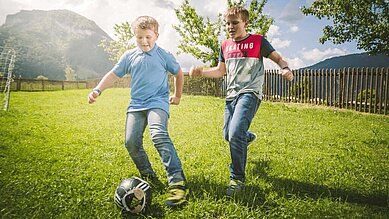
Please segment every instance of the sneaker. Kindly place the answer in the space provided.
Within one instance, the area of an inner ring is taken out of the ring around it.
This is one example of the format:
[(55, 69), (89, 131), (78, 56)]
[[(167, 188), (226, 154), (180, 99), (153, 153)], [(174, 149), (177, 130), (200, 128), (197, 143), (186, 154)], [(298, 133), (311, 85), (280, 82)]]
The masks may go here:
[(145, 174), (141, 175), (141, 178), (146, 181), (150, 184), (153, 190), (155, 189), (158, 190), (164, 187), (164, 185), (159, 179), (155, 173), (153, 172), (154, 173)]
[(186, 201), (186, 193), (187, 193), (184, 181), (180, 181), (169, 186), (168, 191), (168, 197), (165, 203), (167, 205), (170, 207), (175, 207), (185, 203)]
[(247, 131), (247, 142), (249, 146), (253, 141), (255, 141), (257, 137), (257, 136), (256, 134), (250, 131)]
[(232, 196), (238, 192), (243, 188), (244, 184), (242, 181), (235, 179), (231, 179), (230, 182), (230, 184), (228, 188), (227, 187), (226, 195), (228, 196)]
[(141, 177), (142, 179), (151, 180), (155, 178), (157, 178), (156, 173), (154, 172), (150, 172), (152, 173), (142, 174), (141, 173)]

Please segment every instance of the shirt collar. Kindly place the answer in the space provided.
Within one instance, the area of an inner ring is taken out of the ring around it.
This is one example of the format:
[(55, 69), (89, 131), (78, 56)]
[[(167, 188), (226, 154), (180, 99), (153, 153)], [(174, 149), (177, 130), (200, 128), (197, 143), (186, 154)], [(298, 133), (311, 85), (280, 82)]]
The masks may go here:
[(152, 56), (154, 54), (158, 47), (158, 46), (155, 42), (154, 46), (150, 51), (146, 52), (145, 52), (138, 47), (138, 51), (145, 54)]

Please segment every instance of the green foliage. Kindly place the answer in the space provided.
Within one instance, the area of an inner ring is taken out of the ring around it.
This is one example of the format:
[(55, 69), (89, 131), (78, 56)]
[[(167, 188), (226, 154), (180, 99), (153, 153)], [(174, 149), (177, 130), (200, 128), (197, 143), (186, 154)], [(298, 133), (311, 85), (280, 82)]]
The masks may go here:
[[(211, 66), (216, 66), (218, 62), (218, 57), (220, 50), (220, 46), (223, 35), (227, 37), (227, 33), (224, 30), (224, 24), (222, 15), (218, 13), (216, 21), (212, 21), (210, 17), (205, 18), (197, 14), (195, 8), (190, 5), (188, 0), (184, 0), (182, 4), (179, 8), (175, 9), (176, 15), (180, 23), (174, 27), (181, 37), (179, 47), (179, 53), (185, 53), (190, 54), (197, 59), (202, 61), (204, 63), (210, 63)], [(261, 0), (260, 4), (257, 0), (255, 0), (250, 3), (249, 9), (250, 19), (250, 24), (247, 30), (250, 32), (266, 34), (273, 21), (270, 17), (262, 14), (262, 10), (267, 0)], [(245, 6), (244, 1), (232, 1), (228, 0), (228, 6), (237, 5)]]
[(193, 55), (196, 59), (200, 60), (205, 63), (211, 62), (211, 66), (215, 66), (217, 64), (220, 45), (220, 41), (219, 38), (221, 34), (222, 22), (222, 18), (220, 14), (217, 16), (217, 20), (214, 22), (208, 17), (205, 18), (197, 14), (196, 10), (190, 5), (188, 0), (185, 0), (181, 6), (175, 10), (176, 15), (180, 23), (174, 27), (181, 37), (179, 46), (179, 53), (185, 53)]
[(334, 44), (339, 44), (355, 40), (357, 41), (357, 47), (367, 51), (371, 54), (377, 54), (382, 53), (389, 56), (389, 5), (387, 0), (371, 0), (367, 1), (353, 0), (315, 0), (310, 7), (303, 7), (302, 12), (306, 15), (313, 15), (320, 19), (325, 18), (332, 20), (334, 26), (326, 26), (323, 30), (323, 35), (320, 39), (321, 44), (331, 39)]
[(371, 89), (364, 89), (363, 91), (359, 92), (356, 100), (359, 101), (362, 97), (362, 102), (365, 102), (366, 99), (366, 103), (370, 103), (370, 101), (373, 103), (375, 103), (376, 95), (375, 96), (376, 92), (376, 90), (375, 89), (369, 90)]
[(100, 42), (99, 46), (103, 48), (109, 54), (111, 62), (112, 61), (117, 62), (123, 54), (126, 51), (130, 49), (135, 48), (135, 45), (130, 43), (131, 38), (135, 35), (131, 32), (131, 27), (128, 21), (127, 21), (120, 24), (115, 24), (114, 29), (114, 34), (117, 38), (117, 40), (109, 40), (105, 39)]
[[(228, 166), (230, 162), (229, 148), (222, 135), (224, 99), (212, 97), (184, 95), (179, 106), (170, 106), (169, 133), (180, 157), (188, 180), (189, 194), (188, 204), (181, 209), (170, 209), (164, 206), (165, 188), (153, 189), (153, 205), (150, 213), (138, 218), (306, 218), (387, 218), (389, 211), (387, 206), (389, 190), (387, 181), (389, 177), (388, 169), (389, 117), (381, 115), (370, 115), (324, 108), (313, 108), (299, 105), (262, 102), (250, 129), (258, 134), (258, 139), (250, 145), (248, 152), (247, 171), (247, 183), (243, 194), (234, 199), (226, 198), (224, 194), (229, 178)], [(124, 146), (124, 129), (129, 89), (109, 89), (92, 105), (87, 104), (86, 97), (90, 91), (86, 89), (54, 92), (16, 92), (11, 94), (11, 106), (8, 112), (0, 110), (0, 157), (1, 175), (0, 206), (1, 218), (136, 218), (121, 213), (114, 203), (113, 196), (116, 187), (122, 179), (139, 174)], [(146, 130), (144, 137), (144, 147), (160, 180), (166, 184), (165, 170)]]
[(298, 82), (294, 83), (292, 87), (290, 89), (290, 94), (293, 96), (295, 96), (302, 99), (306, 99), (310, 97), (311, 97), (312, 87), (310, 76), (305, 76), (301, 78), (300, 79)]

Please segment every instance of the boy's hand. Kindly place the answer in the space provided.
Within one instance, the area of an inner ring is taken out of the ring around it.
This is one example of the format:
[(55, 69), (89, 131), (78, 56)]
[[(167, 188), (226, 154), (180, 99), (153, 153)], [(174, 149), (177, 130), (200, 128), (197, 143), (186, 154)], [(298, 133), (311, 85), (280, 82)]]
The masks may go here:
[(169, 103), (173, 105), (179, 105), (181, 97), (180, 99), (180, 97), (172, 96), (169, 98)]
[(190, 69), (189, 74), (190, 77), (201, 76), (202, 76), (202, 73), (203, 67), (192, 66)]
[(96, 99), (99, 95), (99, 93), (95, 91), (93, 91), (89, 93), (88, 98), (88, 103), (91, 104), (95, 102), (96, 102)]
[(292, 71), (288, 68), (284, 69), (280, 69), (280, 73), (282, 76), (283, 77), (289, 81), (292, 81), (294, 77)]

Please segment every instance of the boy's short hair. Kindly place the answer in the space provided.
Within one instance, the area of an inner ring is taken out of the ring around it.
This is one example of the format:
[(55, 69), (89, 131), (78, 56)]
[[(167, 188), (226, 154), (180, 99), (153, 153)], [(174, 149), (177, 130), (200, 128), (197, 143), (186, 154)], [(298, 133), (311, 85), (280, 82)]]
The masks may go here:
[(249, 14), (248, 10), (241, 6), (234, 6), (230, 8), (224, 13), (224, 19), (228, 19), (226, 18), (232, 16), (239, 17), (242, 21), (246, 22), (249, 22)]
[(135, 32), (135, 30), (139, 28), (142, 29), (148, 29), (152, 30), (157, 33), (158, 33), (159, 24), (158, 23), (153, 17), (149, 16), (141, 16), (137, 18), (136, 18), (131, 25), (132, 31)]

